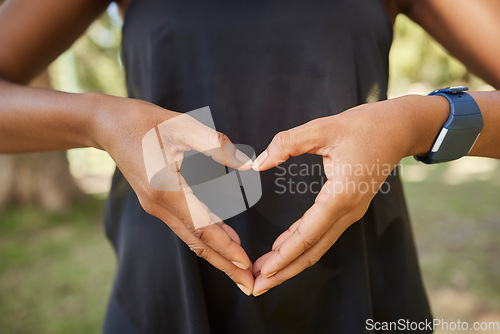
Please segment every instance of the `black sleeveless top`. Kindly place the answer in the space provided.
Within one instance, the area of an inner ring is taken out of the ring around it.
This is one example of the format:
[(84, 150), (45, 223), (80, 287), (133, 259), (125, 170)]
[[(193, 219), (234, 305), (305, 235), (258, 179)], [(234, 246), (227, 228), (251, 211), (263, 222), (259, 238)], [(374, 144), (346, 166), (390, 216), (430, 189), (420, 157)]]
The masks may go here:
[[(233, 142), (246, 144), (261, 152), (277, 132), (302, 124), (313, 119), (338, 113), (356, 105), (386, 98), (389, 51), (392, 39), (392, 26), (380, 0), (268, 0), (264, 1), (184, 0), (134, 0), (127, 12), (123, 29), (123, 52), (129, 95), (175, 111), (185, 112), (210, 105), (217, 129), (230, 137)], [(106, 232), (116, 251), (118, 268), (104, 329), (104, 333), (126, 333), (125, 326), (133, 333), (365, 333), (366, 320), (385, 321), (432, 319), (421, 279), (399, 177), (389, 176), (390, 193), (377, 194), (364, 218), (350, 227), (317, 264), (281, 285), (256, 298), (244, 295), (229, 278), (193, 253), (164, 223), (143, 211), (134, 193), (118, 170), (114, 178), (105, 218)], [(313, 203), (316, 192), (292, 187), (321, 181), (324, 176), (314, 173), (287, 175), (283, 183), (277, 182), (277, 169), (261, 172), (263, 195), (257, 205), (226, 222), (237, 231), (252, 262), (269, 250), (275, 238), (306, 211)], [(290, 159), (288, 164), (321, 164), (321, 157), (307, 155)], [(293, 184), (283, 195), (283, 185)]]

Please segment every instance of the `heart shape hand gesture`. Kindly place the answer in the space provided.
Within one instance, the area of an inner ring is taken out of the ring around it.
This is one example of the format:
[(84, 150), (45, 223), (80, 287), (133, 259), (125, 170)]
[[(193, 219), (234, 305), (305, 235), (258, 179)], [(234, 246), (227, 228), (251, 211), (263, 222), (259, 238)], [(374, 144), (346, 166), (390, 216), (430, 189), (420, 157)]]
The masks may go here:
[[(141, 204), (146, 211), (162, 220), (197, 254), (228, 275), (245, 294), (257, 296), (293, 277), (318, 261), (348, 227), (360, 219), (366, 211), (372, 199), (391, 171), (403, 157), (411, 153), (412, 138), (400, 132), (403, 127), (393, 127), (394, 122), (408, 122), (399, 111), (395, 102), (387, 101), (359, 106), (341, 114), (314, 120), (292, 129), (278, 133), (266, 149), (253, 164), (250, 159), (236, 148), (226, 136), (188, 116), (169, 111), (143, 101), (135, 100), (121, 111), (120, 117), (104, 117), (99, 123), (104, 127), (100, 133), (115, 133), (115, 136), (107, 136), (98, 141), (100, 147), (108, 151), (137, 194)], [(252, 169), (259, 171), (270, 169), (292, 157), (307, 153), (321, 155), (327, 180), (310, 209), (277, 238), (269, 252), (263, 255), (252, 264), (243, 248), (236, 232), (208, 209), (193, 193), (179, 172), (183, 153), (194, 149), (205, 154), (219, 163), (238, 170)], [(144, 166), (142, 155), (147, 153), (149, 145), (140, 144), (148, 134), (163, 143), (164, 159), (171, 162), (156, 183), (169, 185), (167, 191), (155, 189), (152, 179), (159, 166)], [(354, 174), (346, 172), (354, 163), (361, 168), (361, 173)], [(397, 142), (392, 138), (408, 138)], [(358, 185), (351, 189), (348, 184)], [(163, 125), (167, 119), (168, 127)]]

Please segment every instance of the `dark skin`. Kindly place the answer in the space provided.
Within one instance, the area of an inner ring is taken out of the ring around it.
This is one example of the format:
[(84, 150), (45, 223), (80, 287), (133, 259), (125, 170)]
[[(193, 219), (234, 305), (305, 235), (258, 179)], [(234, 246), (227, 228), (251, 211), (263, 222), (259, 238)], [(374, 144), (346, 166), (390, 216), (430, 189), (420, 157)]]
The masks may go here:
[[(317, 262), (347, 228), (364, 214), (374, 194), (337, 194), (334, 200), (326, 200), (330, 190), (326, 187), (312, 208), (277, 239), (271, 251), (259, 258), (252, 267), (235, 231), (221, 222), (202, 229), (193, 229), (185, 192), (161, 192), (150, 188), (142, 159), (141, 139), (149, 130), (179, 114), (142, 101), (94, 93), (72, 94), (27, 87), (27, 83), (50, 64), (56, 57), (69, 47), (106, 8), (110, 1), (96, 0), (46, 0), (42, 2), (27, 0), (8, 0), (0, 9), (0, 152), (9, 153), (67, 149), (78, 147), (94, 147), (108, 151), (137, 194), (144, 210), (162, 220), (196, 253), (227, 274), (247, 294), (259, 295), (292, 277)], [(442, 97), (406, 96), (396, 99), (359, 106), (339, 115), (326, 117), (278, 134), (267, 149), (268, 158), (253, 166), (260, 171), (276, 166), (279, 160), (306, 153), (321, 154), (326, 167), (337, 162), (396, 165), (404, 156), (427, 153), (448, 115), (449, 105)], [(384, 1), (390, 17), (394, 19), (402, 11), (423, 27), (469, 68), (496, 88), (500, 88), (500, 42), (500, 2), (496, 0), (429, 0), (401, 1)], [(471, 93), (480, 106), (485, 120), (484, 130), (470, 154), (500, 158), (500, 132), (496, 131), (500, 123), (500, 93), (496, 92)], [(215, 146), (231, 143), (227, 137), (192, 122), (177, 124), (164, 134), (172, 144), (169, 149), (176, 154), (189, 149), (205, 150), (204, 142)], [(123, 14), (131, 0), (122, 0), (119, 5)], [(373, 180), (379, 185), (385, 180), (386, 175), (379, 175)], [(234, 164), (231, 159), (219, 160), (222, 164)], [(339, 175), (328, 175), (331, 181)], [(369, 181), (360, 177), (355, 182)]]

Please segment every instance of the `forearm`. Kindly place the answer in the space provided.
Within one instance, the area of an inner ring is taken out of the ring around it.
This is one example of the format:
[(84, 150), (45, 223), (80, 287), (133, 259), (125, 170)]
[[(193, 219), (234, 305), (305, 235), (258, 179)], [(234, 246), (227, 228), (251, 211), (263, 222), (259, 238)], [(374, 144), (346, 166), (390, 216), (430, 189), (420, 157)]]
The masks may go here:
[(0, 153), (14, 153), (53, 150), (60, 150), (79, 147), (95, 146), (93, 134), (95, 115), (100, 109), (94, 94), (73, 94), (60, 92), (48, 89), (36, 88), (14, 84), (0, 79)]
[(496, 91), (494, 92), (471, 92), (470, 95), (477, 101), (482, 113), (484, 122), (484, 126), (475, 144), (472, 148), (468, 155), (473, 156), (478, 156), (495, 158), (500, 159), (500, 91)]
[[(440, 96), (420, 96), (413, 95), (401, 98), (401, 109), (408, 113), (406, 118), (408, 129), (411, 129), (410, 133), (412, 142), (411, 149), (407, 155), (416, 155), (425, 156), (430, 150), (439, 132), (449, 115), (449, 104), (446, 99)], [(470, 92), (469, 94), (475, 99), (481, 110), (484, 121), (484, 126), (476, 142), (468, 155), (496, 158), (500, 158), (500, 113), (500, 91), (492, 92)]]

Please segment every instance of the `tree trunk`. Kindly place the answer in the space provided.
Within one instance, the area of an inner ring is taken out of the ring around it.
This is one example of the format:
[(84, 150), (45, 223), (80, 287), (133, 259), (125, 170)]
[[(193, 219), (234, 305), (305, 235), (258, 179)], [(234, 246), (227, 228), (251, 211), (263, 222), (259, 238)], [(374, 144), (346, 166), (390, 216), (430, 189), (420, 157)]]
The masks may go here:
[[(37, 205), (52, 211), (65, 211), (77, 200), (81, 199), (86, 195), (79, 189), (69, 171), (69, 166), (65, 151), (57, 151), (55, 152), (48, 152), (13, 155), (0, 155), (0, 211), (7, 205)], [(46, 87), (50, 87), (50, 82), (48, 73), (44, 72), (32, 82), (31, 86)]]

